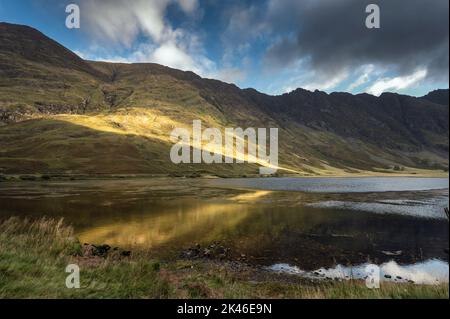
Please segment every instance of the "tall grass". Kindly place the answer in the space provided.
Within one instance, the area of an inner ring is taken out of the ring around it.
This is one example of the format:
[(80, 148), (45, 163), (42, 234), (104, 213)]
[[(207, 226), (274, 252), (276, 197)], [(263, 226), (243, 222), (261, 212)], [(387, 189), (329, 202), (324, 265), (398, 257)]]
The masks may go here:
[[(63, 221), (45, 218), (36, 220), (12, 218), (0, 222), (0, 298), (444, 298), (449, 299), (449, 285), (431, 286), (420, 286), (408, 284), (383, 284), (380, 290), (368, 290), (362, 282), (357, 281), (339, 282), (317, 282), (297, 280), (290, 281), (276, 275), (254, 279), (255, 272), (236, 272), (225, 263), (213, 263), (201, 261), (173, 261), (162, 263), (150, 259), (146, 251), (136, 252), (129, 258), (121, 258), (81, 257), (82, 248), (78, 240), (74, 237), (72, 228), (65, 225)], [(70, 262), (80, 265), (81, 289), (68, 289), (65, 285), (66, 267)]]
[[(96, 257), (85, 258), (81, 257), (82, 248), (78, 240), (74, 237), (72, 228), (64, 225), (63, 220), (56, 220), (45, 218), (36, 220), (13, 218), (0, 222), (0, 298), (149, 298), (162, 298), (170, 296), (167, 283), (157, 277), (153, 261), (147, 259), (137, 260), (121, 260)], [(66, 266), (71, 263), (80, 264), (81, 289), (69, 289), (65, 286), (66, 272)]]
[(73, 230), (71, 227), (64, 225), (64, 220), (62, 219), (57, 220), (55, 219), (43, 218), (35, 220), (29, 219), (27, 218), (22, 220), (17, 217), (13, 217), (0, 223), (0, 232), (2, 237), (4, 237), (6, 243), (8, 238), (8, 237), (16, 239), (17, 250), (19, 248), (46, 250), (64, 253), (67, 248), (73, 248), (73, 245), (78, 243), (78, 242), (73, 235)]

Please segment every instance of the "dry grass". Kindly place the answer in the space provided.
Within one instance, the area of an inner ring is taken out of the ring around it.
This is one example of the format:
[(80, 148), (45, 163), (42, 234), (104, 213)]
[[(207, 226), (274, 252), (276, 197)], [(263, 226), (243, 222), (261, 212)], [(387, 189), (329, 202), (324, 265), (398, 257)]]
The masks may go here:
[[(370, 290), (360, 281), (334, 282), (290, 281), (276, 275), (264, 279), (254, 280), (251, 271), (234, 271), (226, 264), (217, 264), (205, 262), (175, 261), (162, 263), (149, 259), (147, 252), (136, 252), (129, 258), (118, 259), (112, 258), (90, 260), (80, 257), (81, 246), (77, 239), (73, 237), (72, 229), (64, 225), (63, 220), (42, 219), (32, 220), (12, 218), (0, 222), (0, 298), (238, 298), (417, 298), (449, 298), (448, 285), (432, 286), (422, 286), (407, 284), (383, 284), (380, 290)], [(78, 263), (81, 268), (81, 289), (69, 289), (65, 287), (65, 267), (70, 263)]]

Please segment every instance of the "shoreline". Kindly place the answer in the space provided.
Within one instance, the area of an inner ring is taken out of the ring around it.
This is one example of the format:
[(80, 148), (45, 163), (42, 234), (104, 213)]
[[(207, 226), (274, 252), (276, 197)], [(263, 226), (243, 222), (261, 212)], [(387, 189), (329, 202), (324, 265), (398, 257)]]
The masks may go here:
[[(136, 251), (130, 252), (103, 246), (82, 245), (73, 235), (71, 228), (56, 220), (44, 219), (34, 222), (14, 218), (0, 222), (0, 265), (6, 274), (0, 278), (0, 297), (25, 299), (34, 298), (79, 298), (86, 299), (109, 298), (137, 298), (152, 299), (156, 298), (185, 299), (219, 299), (223, 298), (236, 299), (254, 298), (277, 299), (333, 299), (352, 298), (357, 299), (400, 298), (404, 299), (427, 298), (449, 299), (449, 284), (419, 285), (408, 283), (382, 283), (380, 289), (368, 289), (363, 280), (338, 280), (326, 279), (321, 281), (284, 274), (268, 272), (242, 263), (212, 260), (195, 260), (177, 259), (169, 261), (160, 261), (153, 259), (144, 251)], [(68, 264), (77, 264), (81, 270), (81, 289), (66, 289), (65, 284), (66, 273), (65, 269)]]
[(154, 179), (159, 179), (163, 178), (170, 179), (175, 179), (179, 178), (186, 179), (258, 179), (291, 178), (342, 178), (387, 178), (389, 177), (396, 178), (400, 177), (405, 178), (449, 178), (449, 173), (441, 171), (433, 171), (427, 174), (425, 173), (413, 173), (409, 174), (389, 173), (358, 174), (338, 175), (310, 175), (288, 174), (279, 174), (272, 176), (260, 175), (256, 174), (252, 175), (231, 175), (227, 176), (206, 174), (204, 175), (195, 173), (175, 176), (171, 174), (84, 174), (42, 174), (38, 173), (34, 174), (0, 174), (0, 182), (12, 182), (53, 181), (78, 181), (101, 180), (131, 180)]

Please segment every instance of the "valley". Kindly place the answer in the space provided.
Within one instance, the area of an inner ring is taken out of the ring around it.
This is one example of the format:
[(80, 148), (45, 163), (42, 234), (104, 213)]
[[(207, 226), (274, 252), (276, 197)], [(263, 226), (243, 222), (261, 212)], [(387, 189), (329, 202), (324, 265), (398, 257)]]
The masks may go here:
[(312, 92), (300, 89), (281, 96), (269, 96), (250, 89), (243, 90), (234, 85), (202, 78), (191, 72), (180, 71), (155, 64), (125, 64), (85, 61), (38, 31), (29, 27), (0, 23), (0, 174), (100, 175), (127, 174), (134, 175), (157, 174), (236, 176), (258, 175), (258, 164), (194, 164), (174, 165), (170, 160), (170, 134), (174, 128), (189, 128), (194, 120), (201, 120), (205, 126), (223, 129), (227, 127), (279, 128), (279, 174), (294, 174), (300, 176), (392, 175), (445, 176), (448, 171), (448, 90), (437, 91), (421, 98), (386, 93), (378, 97), (362, 94)]

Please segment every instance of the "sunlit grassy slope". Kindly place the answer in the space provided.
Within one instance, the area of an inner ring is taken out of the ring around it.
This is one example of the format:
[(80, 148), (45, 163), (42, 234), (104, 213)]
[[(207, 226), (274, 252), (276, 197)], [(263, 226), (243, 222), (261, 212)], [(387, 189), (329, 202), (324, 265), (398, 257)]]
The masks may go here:
[[(143, 108), (128, 108), (113, 112), (85, 115), (48, 115), (0, 127), (0, 168), (3, 173), (106, 174), (175, 174), (188, 175), (193, 173), (227, 175), (258, 174), (258, 166), (247, 164), (224, 164), (220, 165), (192, 164), (173, 165), (169, 158), (170, 149), (173, 145), (169, 139), (171, 130), (175, 127), (189, 127), (187, 120), (194, 116), (182, 111), (172, 111), (172, 116), (167, 116), (167, 112)], [(330, 134), (318, 132), (309, 132), (300, 126), (297, 133), (305, 139), (295, 140), (292, 135), (290, 144), (282, 142), (280, 146), (280, 173), (291, 173), (329, 175), (360, 174), (392, 174), (409, 173), (432, 174), (431, 170), (407, 169), (401, 172), (393, 170), (389, 164), (394, 165), (398, 158), (388, 153), (383, 154), (386, 168), (382, 169), (370, 156), (378, 156), (384, 151), (363, 143), (356, 145), (350, 145), (344, 140)], [(329, 154), (335, 152), (334, 157), (331, 161), (317, 149), (322, 149)], [(351, 147), (357, 147), (359, 152), (358, 157), (352, 158), (355, 154)], [(209, 118), (206, 123), (214, 123), (218, 128), (222, 126)], [(309, 147), (308, 142), (314, 142), (315, 148)]]
[(204, 127), (279, 128), (279, 145), (280, 173), (316, 175), (432, 173), (443, 173), (448, 167), (448, 106), (440, 105), (420, 99), (387, 96), (380, 98), (361, 96), (346, 96), (298, 91), (286, 96), (270, 97), (251, 90), (241, 90), (235, 86), (217, 81), (203, 79), (191, 72), (184, 72), (153, 64), (116, 64), (85, 61), (37, 31), (31, 28), (0, 23), (0, 173), (111, 174), (215, 174), (220, 176), (257, 174), (259, 165), (249, 164), (231, 165), (173, 165), (169, 159), (171, 145), (170, 134), (175, 127), (191, 128), (193, 120), (202, 120)]

